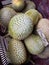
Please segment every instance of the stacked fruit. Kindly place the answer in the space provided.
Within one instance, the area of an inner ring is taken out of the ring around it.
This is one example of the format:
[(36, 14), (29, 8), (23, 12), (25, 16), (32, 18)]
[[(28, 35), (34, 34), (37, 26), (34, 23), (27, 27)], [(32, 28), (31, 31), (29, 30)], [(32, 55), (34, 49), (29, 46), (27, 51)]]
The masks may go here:
[(7, 30), (6, 31), (7, 34), (2, 37), (8, 38), (6, 37), (10, 36), (10, 39), (8, 39), (8, 48), (7, 53), (9, 60), (10, 58), (11, 63), (16, 64), (18, 65), (19, 63), (19, 65), (24, 63), (24, 62), (28, 61), (28, 59), (32, 62), (34, 62), (30, 60), (30, 54), (35, 55), (36, 55), (41, 58), (45, 58), (49, 57), (49, 52), (48, 54), (49, 47), (46, 47), (49, 45), (48, 41), (49, 43), (49, 20), (45, 18), (43, 18), (41, 13), (36, 10), (36, 8), (35, 4), (31, 1), (17, 0), (12, 0), (12, 4), (8, 5), (4, 7), (0, 10), (0, 20), (1, 22), (0, 23), (4, 25), (5, 26)]

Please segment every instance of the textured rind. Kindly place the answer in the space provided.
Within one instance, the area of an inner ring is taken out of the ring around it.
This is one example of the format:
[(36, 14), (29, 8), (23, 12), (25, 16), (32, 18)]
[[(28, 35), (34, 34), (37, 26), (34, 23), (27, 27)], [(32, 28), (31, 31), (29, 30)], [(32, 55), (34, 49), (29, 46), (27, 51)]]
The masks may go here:
[(22, 14), (19, 14), (13, 17), (10, 22), (9, 25), (9, 33), (12, 37), (16, 39), (23, 40), (24, 39), (32, 33), (33, 27), (33, 23), (30, 18), (26, 15), (21, 13)]
[(24, 40), (26, 47), (31, 54), (33, 54), (37, 55), (41, 52), (43, 51), (44, 47), (43, 43), (41, 39), (38, 35), (31, 35), (31, 36)]
[(34, 2), (33, 1), (29, 1), (29, 0), (28, 1), (26, 0), (26, 7), (21, 11), (24, 12), (25, 12), (31, 9), (36, 9), (36, 6)]
[(24, 0), (12, 0), (12, 5), (13, 9), (15, 9), (17, 11), (22, 11), (24, 9), (25, 5), (25, 4)]
[(42, 16), (38, 11), (34, 9), (31, 9), (25, 12), (25, 14), (29, 16), (32, 21), (33, 21), (34, 25), (37, 24), (38, 20), (42, 18)]
[(5, 7), (1, 9), (0, 13), (0, 17), (1, 23), (7, 27), (8, 27), (9, 22), (11, 18), (15, 15), (16, 15), (16, 13), (12, 8), (8, 7)]
[(8, 52), (9, 58), (11, 61), (11, 63), (16, 64), (21, 64), (25, 62), (27, 58), (27, 55), (26, 50), (22, 42), (14, 39), (11, 39), (9, 43), (8, 44)]

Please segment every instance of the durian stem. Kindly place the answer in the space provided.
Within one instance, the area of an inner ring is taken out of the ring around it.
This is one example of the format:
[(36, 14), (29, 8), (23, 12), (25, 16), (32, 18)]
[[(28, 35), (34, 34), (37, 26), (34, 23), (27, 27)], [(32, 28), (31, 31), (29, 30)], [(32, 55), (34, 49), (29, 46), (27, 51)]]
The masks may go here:
[(36, 64), (30, 59), (29, 61), (34, 65)]
[(31, 65), (35, 65), (35, 62), (34, 61), (30, 59), (30, 56), (28, 59), (28, 62), (31, 62), (33, 64)]
[(9, 33), (8, 33), (4, 36), (3, 37), (5, 38), (9, 36)]

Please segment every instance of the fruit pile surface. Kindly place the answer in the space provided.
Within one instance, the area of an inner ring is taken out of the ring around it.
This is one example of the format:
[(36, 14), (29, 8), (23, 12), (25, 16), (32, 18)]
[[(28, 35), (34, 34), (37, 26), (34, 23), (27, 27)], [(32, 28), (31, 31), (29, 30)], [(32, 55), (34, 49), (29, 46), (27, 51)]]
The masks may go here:
[[(47, 63), (49, 60), (48, 61), (49, 57), (49, 13), (48, 4), (49, 6), (48, 2), (49, 4), (48, 0), (44, 1), (45, 0), (38, 0), (40, 1), (36, 0), (38, 1), (32, 0), (33, 1), (27, 0), (12, 0), (11, 3), (12, 4), (8, 4), (4, 6), (0, 9), (0, 36), (2, 36), (4, 38), (3, 43), (4, 41), (3, 45), (5, 42), (5, 47), (7, 44), (7, 48), (6, 52), (7, 58), (8, 58), (10, 62), (8, 63), (15, 65), (49, 65), (49, 63)], [(47, 6), (46, 4), (47, 2)], [(44, 7), (45, 5), (45, 9)]]

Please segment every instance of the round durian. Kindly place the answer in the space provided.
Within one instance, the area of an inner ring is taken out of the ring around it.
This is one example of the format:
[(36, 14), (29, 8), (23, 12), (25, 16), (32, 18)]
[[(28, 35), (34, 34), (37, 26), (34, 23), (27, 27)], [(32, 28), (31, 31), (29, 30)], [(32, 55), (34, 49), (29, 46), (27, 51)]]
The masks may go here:
[(27, 50), (32, 54), (37, 55), (43, 51), (45, 47), (41, 39), (38, 35), (33, 35), (33, 34), (24, 40)]
[(1, 23), (7, 27), (8, 27), (9, 22), (12, 17), (17, 14), (12, 8), (8, 7), (5, 7), (1, 9), (0, 13), (0, 17)]
[(26, 15), (22, 13), (15, 15), (10, 21), (9, 26), (9, 30), (8, 31), (10, 36), (16, 39), (22, 40), (29, 36), (32, 32), (33, 30), (33, 23), (31, 19)]
[(35, 26), (35, 23), (36, 25), (38, 21), (40, 21), (38, 20), (42, 18), (42, 16), (38, 11), (34, 9), (31, 9), (25, 12), (25, 14), (29, 16), (33, 22)]
[(22, 11), (23, 8), (24, 10), (25, 5), (25, 1), (23, 0), (12, 0), (12, 7), (17, 11)]
[(12, 64), (13, 63), (14, 65), (18, 64), (17, 65), (23, 64), (27, 59), (27, 53), (25, 47), (21, 41), (13, 39), (11, 39), (8, 44), (8, 56)]
[(25, 12), (31, 9), (36, 9), (36, 6), (34, 2), (32, 1), (26, 0), (26, 7), (21, 11), (24, 12)]

